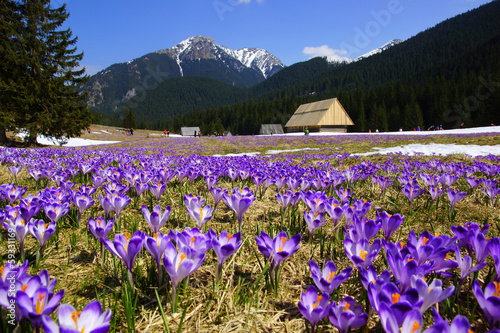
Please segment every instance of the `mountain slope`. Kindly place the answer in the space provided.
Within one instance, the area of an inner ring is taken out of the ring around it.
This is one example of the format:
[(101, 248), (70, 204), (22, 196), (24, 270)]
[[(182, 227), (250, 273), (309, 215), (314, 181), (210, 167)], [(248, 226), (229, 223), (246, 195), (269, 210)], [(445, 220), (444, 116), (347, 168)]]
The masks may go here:
[(181, 76), (198, 76), (211, 78), (236, 87), (250, 87), (263, 81), (285, 67), (280, 60), (265, 50), (254, 48), (245, 48), (237, 50), (232, 50), (226, 47), (217, 45), (212, 38), (204, 36), (193, 36), (170, 48), (157, 51), (125, 63), (115, 64), (91, 77), (83, 89), (89, 91), (88, 104), (95, 112), (114, 117), (120, 116), (119, 112), (124, 109), (132, 98), (143, 97), (157, 88), (159, 84), (166, 80)]

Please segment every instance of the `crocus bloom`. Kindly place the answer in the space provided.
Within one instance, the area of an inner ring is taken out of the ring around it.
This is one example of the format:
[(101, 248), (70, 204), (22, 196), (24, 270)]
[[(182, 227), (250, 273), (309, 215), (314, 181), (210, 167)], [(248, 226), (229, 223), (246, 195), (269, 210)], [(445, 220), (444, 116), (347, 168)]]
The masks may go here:
[(159, 183), (154, 183), (149, 185), (149, 187), (150, 191), (154, 194), (158, 201), (159, 201), (162, 194), (165, 190), (166, 189), (166, 185), (167, 184), (158, 182)]
[(390, 271), (386, 270), (382, 272), (379, 276), (374, 266), (369, 264), (368, 268), (360, 267), (359, 270), (360, 275), (360, 279), (365, 289), (368, 289), (368, 285), (373, 283), (374, 284), (380, 283), (378, 284), (381, 286), (390, 281), (391, 274)]
[(356, 243), (348, 237), (344, 241), (344, 248), (347, 255), (357, 268), (369, 266), (374, 260), (377, 255), (381, 249), (381, 240), (377, 238), (371, 246), (369, 242), (366, 238), (362, 238)]
[(148, 188), (148, 183), (144, 183), (139, 181), (137, 181), (134, 183), (134, 187), (136, 191), (137, 195), (137, 196), (141, 196), (141, 194), (145, 192), (149, 187)]
[(482, 183), (484, 180), (483, 178), (469, 177), (465, 177), (465, 178), (467, 182), (471, 187), (473, 189)]
[(205, 199), (201, 197), (197, 196), (192, 195), (194, 194), (190, 194), (188, 195), (184, 195), (184, 205), (192, 209), (196, 207), (197, 206), (203, 206), (205, 201)]
[(218, 238), (216, 234), (212, 229), (209, 229), (208, 233), (212, 243), (212, 247), (217, 256), (218, 260), (218, 271), (217, 280), (219, 280), (221, 275), (222, 265), (225, 261), (225, 260), (238, 251), (242, 244), (241, 237), (241, 232), (234, 234), (230, 234), (225, 230), (221, 232)]
[(342, 204), (348, 202), (353, 194), (350, 188), (343, 189), (345, 188), (341, 187), (339, 189), (335, 189), (336, 192)]
[(414, 288), (418, 291), (419, 297), (423, 302), (420, 308), (421, 314), (428, 310), (427, 309), (431, 307), (435, 304), (441, 302), (453, 294), (455, 287), (451, 286), (443, 290), (443, 284), (441, 280), (435, 278), (429, 286), (424, 279), (416, 276), (412, 276), (412, 288)]
[(386, 242), (387, 241), (388, 241), (392, 234), (400, 227), (404, 220), (404, 216), (399, 215), (401, 214), (396, 214), (392, 215), (387, 213), (388, 212), (383, 211), (382, 213), (377, 212), (376, 215), (376, 221), (381, 223), (381, 228), (384, 234)]
[(205, 207), (199, 206), (197, 203), (193, 202), (192, 204), (192, 208), (188, 207), (186, 207), (188, 214), (196, 221), (199, 228), (203, 228), (204, 224), (209, 221), (212, 217), (212, 215), (214, 210), (215, 209), (210, 207), (210, 205), (206, 205)]
[(210, 191), (214, 199), (214, 209), (216, 208), (219, 202), (223, 199), (225, 193), (226, 194), (227, 194), (227, 190), (222, 190), (222, 188), (220, 187), (216, 188), (214, 187), (210, 189)]
[(28, 224), (22, 217), (21, 215), (17, 214), (17, 217), (13, 219), (8, 219), (8, 223), (3, 222), (4, 228), (10, 233), (8, 234), (14, 233), (16, 238), (20, 244), (21, 260), (24, 261), (24, 242), (25, 238), (29, 231)]
[(57, 222), (60, 218), (68, 213), (70, 209), (70, 205), (68, 202), (60, 203), (62, 204), (55, 202), (46, 202), (43, 206), (45, 212), (47, 217), (53, 222)]
[(490, 329), (494, 329), (500, 322), (500, 282), (493, 281), (488, 284), (485, 289), (484, 294), (480, 286), (479, 281), (476, 279), (473, 283), (472, 288), (475, 296), (489, 323)]
[(327, 200), (328, 202), (328, 198), (324, 192), (306, 191), (302, 197), (302, 199), (311, 212), (315, 213), (319, 213), (324, 211), (325, 209), (325, 204)]
[(408, 198), (410, 205), (413, 200), (421, 194), (422, 194), (424, 190), (422, 187), (422, 189), (417, 185), (412, 185), (409, 183), (408, 183), (403, 187), (402, 188), (403, 194)]
[(231, 208), (236, 214), (239, 224), (239, 231), (241, 231), (241, 225), (243, 216), (250, 207), (256, 198), (252, 196), (241, 196), (237, 193), (230, 196), (228, 194), (224, 194), (224, 199), (227, 206)]
[(42, 252), (45, 244), (50, 238), (54, 233), (56, 229), (56, 223), (54, 222), (46, 223), (42, 220), (36, 220), (32, 219), (28, 224), (29, 232), (35, 237), (39, 243), (40, 247), (40, 252)]
[(92, 206), (94, 204), (94, 200), (89, 196), (80, 192), (76, 192), (73, 197), (73, 202), (78, 209), (78, 224), (80, 225), (81, 214), (88, 208)]
[(328, 315), (329, 305), (329, 296), (326, 292), (318, 296), (318, 292), (314, 286), (310, 286), (306, 292), (302, 292), (301, 299), (298, 303), (298, 307), (301, 314), (310, 322), (311, 326), (311, 333), (314, 333), (314, 329), (318, 322), (320, 321)]
[(336, 289), (344, 282), (349, 278), (353, 270), (353, 267), (348, 267), (343, 270), (340, 274), (336, 275), (337, 272), (336, 267), (333, 261), (328, 261), (325, 265), (322, 272), (315, 260), (310, 260), (310, 269), (313, 280), (315, 284), (320, 291), (329, 295)]
[(348, 229), (351, 240), (356, 243), (362, 238), (371, 239), (377, 234), (380, 229), (382, 225), (380, 222), (366, 219), (361, 220), (358, 216), (354, 215), (353, 218), (353, 223), (349, 225)]
[(401, 329), (398, 323), (398, 312), (393, 311), (390, 306), (383, 302), (380, 306), (379, 312), (380, 320), (384, 329), (388, 333), (420, 333), (422, 329), (423, 323), (422, 314), (417, 310), (412, 310), (407, 313), (404, 318)]
[(204, 261), (206, 256), (204, 252), (198, 252), (187, 246), (180, 246), (178, 252), (176, 248), (171, 242), (168, 242), (165, 249), (163, 261), (164, 267), (172, 282), (173, 295), (175, 295), (180, 282), (199, 268)]
[(433, 201), (443, 193), (444, 193), (444, 190), (436, 186), (430, 185), (428, 188), (428, 190), (431, 196), (432, 201)]
[(114, 222), (114, 218), (112, 217), (106, 222), (105, 218), (101, 217), (99, 217), (95, 221), (91, 216), (89, 219), (89, 228), (93, 235), (99, 240), (101, 247), (101, 257), (102, 259), (103, 251), (103, 246), (105, 237), (106, 237), (111, 230), (113, 226)]
[(335, 228), (344, 214), (344, 209), (342, 208), (337, 200), (333, 198), (331, 198), (331, 199), (325, 202), (325, 210), (332, 220), (334, 223)]
[(116, 215), (118, 221), (121, 211), (130, 203), (131, 199), (126, 195), (113, 195), (112, 198), (111, 202)]
[(133, 283), (131, 276), (132, 269), (135, 259), (137, 255), (141, 249), (144, 243), (144, 234), (138, 230), (132, 236), (128, 233), (115, 235), (113, 242), (106, 238), (104, 238), (104, 243), (107, 249), (123, 261), (130, 274), (129, 273), (129, 277), (132, 287)]
[(22, 197), (27, 190), (27, 187), (17, 186), (17, 187), (13, 184), (9, 184), (5, 190), (4, 194), (6, 198), (10, 203), (11, 205), (20, 198)]
[(288, 190), (285, 190), (284, 193), (278, 192), (275, 196), (276, 199), (282, 206), (284, 214), (286, 214), (287, 207), (290, 205), (294, 198), (294, 193)]
[(59, 307), (58, 314), (58, 320), (59, 326), (52, 320), (50, 316), (46, 315), (42, 316), (42, 322), (45, 332), (50, 333), (57, 333), (61, 332), (72, 333), (78, 333), (82, 332), (95, 333), (108, 332), (110, 326), (111, 314), (111, 310), (109, 309), (103, 312), (100, 302), (96, 300), (94, 300), (87, 305), (82, 311), (77, 311), (69, 304), (63, 304)]
[(485, 235), (489, 227), (489, 224), (485, 224), (481, 230), (477, 223), (468, 222), (463, 226), (451, 226), (452, 231), (459, 240), (458, 247), (465, 247), (471, 257), (474, 250), (472, 244), (472, 238), (475, 237), (479, 233)]
[(341, 301), (336, 305), (334, 301), (330, 308), (328, 315), (330, 321), (339, 331), (339, 333), (347, 333), (351, 327), (355, 328), (363, 326), (367, 322), (368, 314), (363, 312), (362, 306), (360, 305), (356, 307), (355, 302), (353, 298), (348, 296)]
[(457, 247), (455, 251), (457, 264), (460, 269), (461, 273), (460, 278), (460, 282), (463, 282), (467, 276), (482, 269), (486, 264), (486, 262), (479, 263), (473, 267), (472, 266), (472, 259), (469, 255), (464, 255), (463, 260), (459, 248)]
[(271, 239), (269, 235), (262, 231), (261, 230), (261, 234), (255, 238), (258, 246), (259, 251), (267, 258), (270, 259), (271, 271), (278, 270), (281, 263), (287, 258), (295, 253), (300, 247), (300, 242), (301, 238), (300, 233), (288, 239), (288, 234), (284, 231), (280, 232), (274, 239)]
[(388, 187), (393, 184), (394, 180), (393, 181), (390, 177), (386, 177), (380, 176), (381, 177), (372, 176), (381, 187), (381, 196), (383, 196), (386, 189)]
[(452, 320), (451, 327), (447, 320), (444, 320), (439, 314), (436, 308), (432, 308), (432, 311), (434, 319), (434, 325), (426, 329), (423, 333), (471, 333), (470, 327), (471, 329), (470, 324), (466, 316), (458, 315)]
[(323, 212), (319, 213), (318, 212), (310, 211), (311, 212), (304, 211), (304, 219), (308, 227), (310, 233), (309, 236), (309, 241), (311, 241), (313, 232), (317, 229), (324, 225), (327, 221), (327, 219), (324, 219), (324, 214)]
[(31, 298), (25, 291), (17, 291), (16, 297), (17, 299), (17, 304), (21, 310), (24, 317), (29, 319), (38, 331), (42, 323), (42, 317), (53, 313), (58, 306), (64, 294), (64, 289), (55, 294), (51, 293), (46, 287), (40, 287)]
[(447, 190), (447, 194), (450, 201), (450, 213), (451, 213), (455, 204), (466, 196), (468, 194), (465, 192), (460, 192), (457, 190), (451, 190), (449, 187)]
[(484, 189), (482, 189), (482, 192), (490, 198), (491, 205), (494, 206), (495, 201), (495, 197), (499, 194), (500, 194), (500, 190), (497, 186), (497, 181), (495, 180), (485, 180), (483, 184), (484, 184)]
[(169, 217), (171, 210), (170, 206), (168, 205), (163, 213), (160, 206), (156, 205), (151, 213), (149, 211), (147, 207), (143, 205), (141, 210), (146, 221), (154, 233), (158, 233), (162, 226), (165, 224)]

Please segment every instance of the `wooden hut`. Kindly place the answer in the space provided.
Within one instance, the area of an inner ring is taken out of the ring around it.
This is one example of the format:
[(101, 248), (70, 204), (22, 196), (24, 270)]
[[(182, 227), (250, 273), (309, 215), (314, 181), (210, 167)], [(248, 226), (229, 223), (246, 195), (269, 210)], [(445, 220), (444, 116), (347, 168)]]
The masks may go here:
[(285, 126), (288, 132), (301, 132), (307, 127), (310, 132), (347, 132), (347, 126), (355, 125), (337, 98), (331, 98), (333, 99), (324, 100), (316, 102), (300, 105)]
[(194, 137), (195, 135), (198, 136), (200, 132), (200, 128), (198, 127), (181, 127), (181, 135), (189, 137), (189, 136)]
[(283, 128), (281, 124), (261, 124), (259, 135), (267, 135), (280, 134), (284, 134)]

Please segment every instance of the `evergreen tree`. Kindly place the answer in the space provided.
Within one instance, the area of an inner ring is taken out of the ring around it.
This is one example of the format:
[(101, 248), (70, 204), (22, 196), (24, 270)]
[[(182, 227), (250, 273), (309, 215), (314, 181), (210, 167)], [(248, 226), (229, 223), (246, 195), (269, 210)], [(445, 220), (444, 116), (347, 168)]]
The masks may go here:
[(137, 127), (137, 126), (133, 110), (131, 108), (127, 108), (125, 112), (124, 118), (123, 121), (123, 127), (128, 129), (131, 128), (136, 129)]
[(6, 22), (2, 22), (2, 30), (5, 26), (10, 30), (8, 35), (1, 34), (1, 45), (7, 45), (13, 56), (7, 60), (6, 68), (16, 68), (9, 80), (15, 84), (16, 95), (11, 98), (16, 102), (11, 102), (5, 110), (1, 104), (3, 111), (8, 113), (10, 121), (5, 121), (6, 117), (1, 117), (0, 121), (4, 128), (13, 128), (24, 129), (29, 133), (28, 142), (34, 143), (38, 134), (58, 138), (79, 136), (82, 130), (90, 124), (91, 114), (84, 102), (86, 95), (78, 93), (78, 88), (89, 78), (84, 75), (85, 69), (76, 70), (84, 54), (76, 52), (76, 38), (72, 38), (72, 33), (70, 29), (62, 30), (60, 28), (69, 15), (64, 4), (58, 8), (52, 8), (49, 0), (26, 0), (20, 1), (4, 0), (1, 5), (2, 9), (12, 8)]

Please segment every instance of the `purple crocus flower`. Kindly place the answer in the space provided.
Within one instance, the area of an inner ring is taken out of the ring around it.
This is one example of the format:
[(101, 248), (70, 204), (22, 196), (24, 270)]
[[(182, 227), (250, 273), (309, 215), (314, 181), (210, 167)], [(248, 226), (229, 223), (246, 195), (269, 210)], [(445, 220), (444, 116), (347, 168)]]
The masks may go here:
[(361, 305), (355, 307), (355, 300), (351, 296), (347, 296), (337, 304), (333, 302), (329, 310), (328, 316), (330, 321), (339, 331), (339, 333), (345, 333), (349, 332), (350, 328), (357, 328), (363, 326), (367, 322), (368, 318), (368, 314), (364, 312)]
[(365, 289), (368, 290), (369, 283), (370, 284), (377, 284), (381, 287), (382, 286), (386, 283), (390, 281), (391, 274), (390, 271), (386, 270), (382, 272), (379, 276), (374, 266), (372, 264), (367, 267), (369, 268), (360, 267), (359, 270), (360, 275), (360, 279)]
[(490, 202), (493, 208), (495, 205), (495, 198), (499, 193), (500, 195), (500, 188), (497, 188), (497, 181), (495, 180), (485, 180), (483, 184), (484, 184), (484, 188), (482, 190), (483, 193), (490, 198)]
[(455, 204), (466, 196), (468, 194), (465, 192), (459, 192), (456, 188), (455, 190), (451, 190), (449, 187), (447, 190), (447, 194), (450, 201), (450, 213), (451, 213)]
[(442, 176), (442, 177), (441, 181), (443, 185), (448, 187), (452, 185), (454, 183), (460, 178), (459, 176), (454, 174), (444, 173)]
[(68, 213), (70, 209), (70, 205), (69, 202), (60, 203), (51, 201), (44, 203), (43, 208), (47, 217), (53, 222), (57, 222), (60, 218)]
[(348, 229), (351, 240), (356, 243), (363, 238), (369, 239), (373, 238), (377, 234), (380, 229), (382, 225), (380, 222), (366, 219), (361, 220), (357, 215), (353, 215), (353, 223), (349, 225)]
[(243, 216), (253, 203), (255, 199), (254, 195), (248, 196), (243, 196), (237, 193), (230, 195), (224, 193), (224, 200), (228, 207), (230, 207), (236, 214), (239, 224), (239, 230), (241, 233), (241, 225)]
[(137, 196), (140, 197), (142, 193), (143, 193), (149, 188), (148, 183), (146, 183), (142, 182), (138, 180), (134, 183), (134, 187), (136, 191)]
[(455, 286), (451, 286), (443, 290), (443, 284), (441, 280), (435, 279), (428, 285), (424, 279), (416, 276), (412, 276), (412, 288), (416, 289), (419, 295), (419, 300), (423, 301), (420, 310), (422, 314), (435, 304), (441, 302), (451, 296), (455, 290)]
[(500, 282), (493, 281), (488, 284), (483, 292), (480, 285), (477, 279), (473, 283), (472, 288), (475, 296), (489, 323), (489, 328), (493, 329), (500, 324)]
[(472, 274), (482, 269), (486, 264), (486, 262), (479, 263), (472, 267), (472, 259), (469, 255), (464, 255), (463, 260), (459, 248), (457, 247), (455, 251), (456, 256), (456, 260), (461, 273), (460, 276), (460, 283), (462, 283), (465, 279), (467, 277), (471, 274)]
[(349, 278), (353, 270), (353, 267), (348, 267), (343, 270), (340, 274), (336, 275), (337, 272), (336, 267), (333, 261), (328, 261), (325, 265), (322, 272), (315, 260), (310, 260), (310, 269), (313, 280), (318, 289), (323, 293), (327, 293), (329, 296), (336, 289), (344, 282)]
[(5, 197), (9, 202), (11, 205), (24, 195), (24, 194), (27, 190), (27, 187), (17, 186), (17, 187), (13, 184), (8, 184), (6, 188), (4, 193)]
[(495, 268), (497, 273), (497, 277), (496, 280), (500, 282), (500, 238), (496, 237), (490, 239), (489, 244), (490, 253), (494, 261)]
[(94, 204), (94, 200), (89, 196), (80, 192), (76, 192), (73, 196), (73, 201), (74, 205), (78, 208), (78, 224), (80, 227), (80, 222), (82, 213), (88, 208), (92, 206)]
[(197, 196), (192, 195), (194, 194), (190, 194), (188, 195), (184, 195), (184, 205), (192, 209), (198, 206), (203, 206), (205, 201), (205, 199), (201, 197)]
[(92, 234), (99, 240), (101, 247), (101, 258), (103, 258), (103, 248), (104, 240), (109, 233), (112, 229), (114, 222), (114, 218), (112, 217), (106, 222), (105, 218), (101, 217), (99, 217), (95, 221), (91, 216), (89, 219), (89, 228)]
[(132, 268), (136, 257), (139, 252), (143, 246), (144, 242), (144, 234), (138, 230), (132, 236), (128, 233), (115, 235), (113, 242), (106, 238), (104, 238), (104, 243), (107, 249), (123, 261), (128, 271), (128, 277), (132, 287), (133, 287)]
[(381, 250), (381, 240), (377, 238), (371, 246), (367, 238), (362, 238), (356, 243), (348, 237), (344, 239), (344, 247), (346, 254), (358, 269), (362, 267), (366, 267), (370, 265)]
[(328, 315), (328, 312), (330, 308), (329, 303), (329, 296), (326, 292), (318, 296), (318, 292), (314, 286), (310, 286), (306, 292), (302, 292), (301, 299), (298, 303), (298, 307), (301, 314), (310, 322), (311, 326), (311, 333), (314, 333), (315, 325)]
[(345, 190), (342, 186), (337, 189), (335, 189), (335, 191), (341, 202), (343, 204), (347, 202), (349, 202), (350, 199), (353, 194), (353, 193), (350, 188), (346, 188)]
[(162, 194), (165, 190), (166, 189), (166, 185), (165, 183), (157, 182), (159, 183), (155, 183), (149, 184), (149, 188), (152, 193), (154, 194), (158, 201), (159, 201)]
[(204, 252), (198, 252), (194, 250), (189, 246), (181, 245), (178, 251), (174, 245), (169, 241), (165, 249), (163, 261), (164, 267), (172, 282), (172, 298), (174, 306), (172, 312), (176, 312), (176, 303), (178, 286), (180, 282), (194, 272), (201, 266), (205, 259), (206, 255)]
[(190, 207), (186, 207), (186, 209), (188, 213), (197, 223), (197, 225), (200, 229), (203, 228), (204, 224), (209, 221), (212, 217), (212, 215), (214, 210), (215, 209), (210, 207), (210, 205), (206, 205), (205, 207), (200, 206), (197, 202), (192, 202)]
[(144, 246), (151, 255), (155, 261), (157, 266), (158, 274), (158, 285), (160, 286), (162, 282), (162, 273), (161, 264), (162, 256), (171, 238), (168, 234), (164, 235), (160, 232), (161, 233), (154, 233), (153, 237), (145, 236)]
[(325, 204), (327, 200), (328, 202), (328, 198), (324, 192), (308, 191), (303, 194), (302, 199), (311, 212), (315, 213), (319, 213), (324, 211), (325, 209)]
[(344, 214), (344, 209), (342, 208), (337, 200), (333, 198), (332, 198), (326, 202), (325, 203), (325, 210), (332, 220), (335, 228), (337, 227), (338, 223)]
[(106, 180), (106, 179), (98, 175), (94, 174), (92, 174), (92, 183), (93, 183), (95, 188), (97, 188), (103, 184)]
[(119, 195), (113, 194), (111, 199), (110, 200), (116, 215), (118, 221), (121, 211), (130, 203), (131, 199), (126, 195)]
[(381, 177), (374, 176), (373, 177), (377, 183), (381, 186), (381, 196), (383, 196), (387, 187), (391, 186), (393, 184), (394, 180), (393, 181), (390, 177), (386, 177), (380, 176)]
[(241, 232), (234, 234), (230, 234), (225, 230), (221, 232), (218, 238), (216, 234), (212, 229), (209, 229), (208, 233), (212, 243), (212, 247), (217, 256), (218, 260), (218, 269), (217, 280), (221, 279), (220, 278), (222, 269), (222, 265), (225, 261), (225, 260), (238, 251), (242, 244), (241, 237)]
[(444, 190), (439, 188), (439, 187), (432, 185), (431, 184), (428, 188), (428, 190), (431, 196), (432, 201), (433, 201), (443, 193), (444, 193)]
[(12, 166), (9, 166), (8, 169), (15, 178), (17, 179), (18, 174), (21, 172), (23, 167), (20, 165), (16, 166), (16, 165)]
[(35, 237), (39, 243), (40, 247), (40, 253), (43, 253), (43, 248), (45, 244), (50, 238), (54, 233), (56, 229), (56, 223), (54, 222), (46, 223), (42, 220), (38, 220), (32, 219), (28, 224), (29, 232)]
[(165, 224), (169, 217), (171, 210), (169, 204), (163, 212), (160, 206), (156, 205), (151, 213), (149, 211), (147, 207), (143, 205), (141, 210), (146, 221), (154, 233), (158, 233), (162, 226)]
[(292, 191), (286, 190), (285, 189), (284, 193), (278, 192), (275, 196), (276, 199), (282, 206), (284, 214), (286, 214), (287, 207), (291, 204), (294, 199), (295, 194)]
[(226, 194), (227, 194), (227, 190), (222, 190), (221, 186), (217, 188), (213, 187), (210, 191), (214, 199), (214, 211), (217, 206), (219, 202), (223, 199), (225, 193)]
[(379, 311), (380, 320), (385, 332), (390, 333), (420, 333), (423, 325), (423, 321), (422, 314), (417, 310), (411, 310), (408, 312), (406, 314), (400, 330), (400, 326), (398, 323), (398, 317), (399, 313), (393, 310), (390, 306), (385, 303), (381, 303)]
[(101, 333), (108, 332), (110, 326), (111, 314), (111, 310), (109, 309), (103, 312), (100, 302), (98, 300), (94, 300), (87, 305), (82, 311), (77, 311), (69, 304), (63, 304), (59, 307), (58, 314), (58, 320), (59, 326), (47, 315), (42, 316), (42, 322), (45, 332), (50, 333), (78, 333), (82, 332), (95, 333)]
[(31, 322), (35, 327), (38, 332), (41, 325), (43, 316), (52, 314), (58, 306), (64, 294), (64, 289), (55, 294), (51, 292), (45, 287), (39, 287), (32, 298), (25, 291), (17, 291), (16, 297), (17, 301), (17, 304), (22, 312), (24, 317), (31, 321)]
[(432, 308), (432, 310), (434, 321), (434, 325), (426, 329), (423, 333), (471, 333), (470, 327), (471, 329), (470, 324), (466, 316), (459, 315), (455, 316), (450, 326), (449, 322), (441, 317), (436, 309), (437, 308)]
[(408, 183), (403, 187), (402, 188), (403, 193), (408, 199), (411, 207), (411, 205), (412, 201), (417, 197), (423, 193), (424, 189), (422, 187), (422, 189), (417, 185), (412, 185), (409, 183)]
[(471, 257), (474, 250), (472, 244), (472, 238), (476, 236), (479, 232), (485, 235), (489, 227), (489, 224), (485, 224), (481, 230), (477, 223), (468, 222), (463, 226), (451, 226), (452, 231), (459, 240), (458, 247), (465, 247)]
[(9, 223), (3, 222), (5, 228), (9, 234), (14, 234), (20, 245), (21, 259), (24, 262), (24, 242), (25, 238), (29, 231), (28, 224), (22, 217), (22, 216), (16, 213), (17, 217), (11, 219), (7, 219)]
[(317, 229), (324, 225), (327, 221), (328, 220), (324, 218), (324, 214), (323, 212), (319, 213), (318, 212), (310, 211), (311, 212), (304, 211), (304, 219), (308, 227), (309, 231), (309, 242), (311, 241), (313, 232)]
[(376, 217), (376, 221), (381, 224), (381, 228), (384, 234), (386, 242), (388, 241), (393, 233), (400, 227), (403, 222), (405, 217), (399, 214), (395, 214), (391, 215), (384, 211), (380, 213), (377, 210)]
[(472, 177), (467, 177), (465, 178), (467, 182), (471, 187), (471, 189), (473, 189), (481, 184), (484, 180), (483, 178), (478, 178), (474, 177), (470, 176)]
[(217, 183), (218, 181), (218, 179), (217, 177), (212, 175), (213, 176), (209, 176), (205, 177), (205, 181), (206, 181), (209, 192)]
[(255, 237), (259, 251), (268, 259), (270, 259), (271, 271), (278, 270), (281, 263), (287, 258), (294, 254), (300, 247), (301, 236), (298, 234), (290, 238), (285, 231), (280, 232), (274, 239), (271, 239), (269, 235), (262, 231), (260, 235)]

